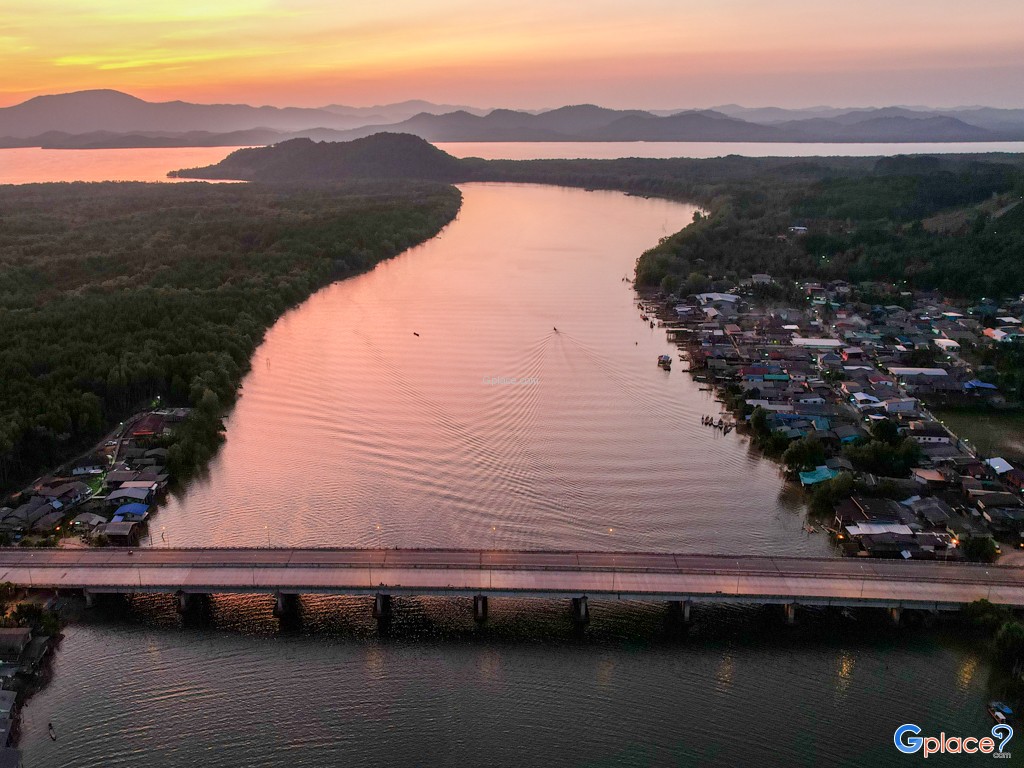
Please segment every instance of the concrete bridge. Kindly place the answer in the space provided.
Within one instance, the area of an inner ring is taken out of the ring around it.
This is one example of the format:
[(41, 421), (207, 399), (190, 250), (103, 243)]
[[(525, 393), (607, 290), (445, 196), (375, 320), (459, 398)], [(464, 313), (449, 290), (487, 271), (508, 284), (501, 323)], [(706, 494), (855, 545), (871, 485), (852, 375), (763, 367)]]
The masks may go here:
[(797, 605), (887, 608), (898, 621), (900, 609), (956, 610), (977, 599), (1024, 609), (1024, 567), (848, 558), (816, 558), (686, 555), (653, 553), (414, 549), (78, 549), (74, 550), (1, 548), (0, 581), (37, 589), (82, 590), (89, 601), (97, 594), (173, 593), (185, 609), (194, 596), (221, 593), (267, 593), (277, 597), (277, 611), (286, 612), (300, 594), (375, 595), (374, 614), (383, 619), (390, 615), (391, 595), (473, 596), (476, 619), (486, 619), (488, 597), (571, 598), (576, 621), (588, 619), (587, 599), (669, 601), (687, 620), (693, 603), (782, 604), (791, 622)]

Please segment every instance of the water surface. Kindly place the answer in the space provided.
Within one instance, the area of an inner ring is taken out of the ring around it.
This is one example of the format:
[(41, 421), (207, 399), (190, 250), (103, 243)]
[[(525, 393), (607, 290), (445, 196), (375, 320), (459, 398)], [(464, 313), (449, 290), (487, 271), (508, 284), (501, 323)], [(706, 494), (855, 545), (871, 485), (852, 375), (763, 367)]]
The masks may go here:
[[(659, 330), (641, 321), (627, 276), (638, 253), (691, 219), (693, 207), (609, 193), (543, 187), (464, 185), (465, 206), (441, 236), (362, 276), (325, 288), (270, 329), (227, 424), (227, 441), (208, 473), (175, 496), (154, 520), (155, 545), (290, 545), (578, 547), (720, 552), (829, 553), (824, 536), (803, 534), (801, 497), (735, 433), (724, 437), (698, 424), (718, 404), (678, 367), (668, 374), (654, 366), (657, 354), (675, 352)], [(281, 627), (271, 614), (270, 596), (215, 596), (208, 614), (183, 621), (165, 595), (96, 610), (70, 626), (54, 662), (52, 681), (25, 707), (22, 745), (27, 766), (375, 766), (492, 766), (903, 765), (891, 742), (893, 729), (909, 720), (933, 732), (986, 735), (991, 671), (976, 649), (949, 633), (908, 627), (894, 631), (871, 611), (846, 617), (803, 611), (797, 628), (785, 628), (776, 609), (697, 607), (689, 635), (670, 625), (664, 605), (593, 601), (591, 626), (579, 636), (562, 601), (494, 599), (486, 627), (473, 625), (470, 600), (397, 599), (394, 626), (382, 635), (370, 616), (370, 598), (303, 597), (299, 620)]]
[[(141, 599), (124, 614), (98, 612), (85, 624), (71, 627), (55, 661), (54, 680), (24, 709), (25, 766), (134, 767), (336, 766), (625, 766), (902, 766), (909, 760), (892, 747), (892, 731), (905, 722), (916, 722), (930, 734), (987, 735), (991, 724), (984, 709), (992, 672), (976, 651), (944, 630), (888, 629), (880, 616), (863, 615), (854, 621), (804, 614), (797, 628), (786, 628), (772, 611), (697, 608), (690, 637), (666, 629), (664, 607), (593, 602), (593, 621), (584, 638), (573, 635), (565, 605), (547, 601), (494, 601), (488, 627), (474, 628), (469, 600), (400, 599), (392, 633), (381, 638), (370, 617), (370, 599), (305, 599), (302, 628), (282, 631), (270, 614), (270, 598), (216, 598), (208, 625), (180, 627), (168, 597)], [(938, 765), (978, 764), (962, 757)], [(54, 743), (46, 733), (50, 721), (59, 736)]]
[(184, 180), (166, 178), (170, 170), (210, 165), (218, 162), (239, 147), (194, 147), (190, 148), (142, 148), (75, 150), (30, 148), (0, 149), (0, 184), (18, 184), (48, 182), (106, 181), (176, 182)]
[[(578, 158), (611, 159), (627, 157), (667, 158), (672, 157), (708, 158), (734, 154), (754, 157), (769, 156), (873, 156), (921, 153), (959, 153), (1024, 152), (1024, 142), (947, 143), (843, 144), (704, 142), (453, 142), (436, 145), (457, 157), (479, 157), (487, 159), (537, 159)], [(146, 148), (71, 150), (31, 148), (0, 149), (0, 184), (72, 181), (180, 181), (166, 176), (169, 171), (217, 163), (238, 147), (187, 147), (183, 148)]]
[(723, 435), (700, 424), (701, 415), (721, 409), (683, 370), (663, 371), (655, 364), (659, 353), (677, 354), (662, 330), (642, 320), (628, 276), (642, 250), (691, 221), (693, 206), (604, 192), (526, 185), (472, 184), (463, 186), (464, 205), (457, 219), (438, 237), (358, 277), (329, 286), (283, 317), (268, 333), (242, 386), (240, 401), (226, 423), (227, 441), (204, 477), (193, 482), (159, 511), (156, 542), (180, 546), (224, 545), (453, 547), (582, 548), (701, 552), (819, 554), (829, 551), (825, 536), (804, 534), (799, 493), (781, 482), (777, 466), (758, 457), (738, 434)]

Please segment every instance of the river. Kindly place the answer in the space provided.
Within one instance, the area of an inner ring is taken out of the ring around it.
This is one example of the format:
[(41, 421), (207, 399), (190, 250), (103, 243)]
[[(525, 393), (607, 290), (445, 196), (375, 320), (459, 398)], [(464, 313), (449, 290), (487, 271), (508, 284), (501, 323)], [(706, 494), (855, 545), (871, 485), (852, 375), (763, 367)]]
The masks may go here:
[(702, 427), (699, 418), (720, 408), (685, 371), (658, 369), (657, 355), (676, 352), (663, 333), (642, 320), (628, 276), (644, 248), (688, 224), (695, 207), (604, 192), (524, 185), (473, 184), (463, 186), (464, 204), (457, 219), (439, 237), (359, 277), (333, 284), (281, 318), (256, 353), (237, 406), (226, 423), (227, 441), (204, 477), (172, 497), (160, 513), (154, 537), (175, 546), (238, 545), (482, 546), (804, 554), (827, 553), (826, 537), (803, 534), (799, 495), (780, 482), (777, 466), (752, 454), (743, 438)]
[[(709, 158), (734, 154), (754, 157), (773, 156), (801, 157), (814, 156), (885, 156), (920, 153), (934, 154), (1008, 152), (1024, 152), (1024, 142), (843, 144), (829, 143), (656, 142), (450, 142), (436, 145), (457, 157), (479, 157), (487, 159), (538, 159), (579, 158), (610, 159), (630, 157), (668, 158), (673, 157)], [(188, 181), (166, 178), (167, 171), (215, 164), (239, 147), (183, 147), (74, 150), (30, 148), (0, 149), (0, 184), (72, 181)]]
[[(698, 422), (718, 406), (684, 371), (657, 369), (655, 356), (672, 350), (662, 331), (642, 322), (626, 277), (640, 251), (691, 220), (693, 207), (612, 193), (523, 185), (470, 184), (459, 217), (435, 239), (352, 279), (327, 287), (287, 314), (266, 334), (227, 426), (227, 441), (206, 474), (169, 500), (154, 521), (154, 545), (286, 545), (571, 547), (747, 553), (828, 554), (825, 537), (803, 533), (800, 497), (735, 433), (723, 437)], [(206, 620), (184, 626), (166, 597), (139, 598), (126, 608), (99, 609), (72, 623), (55, 659), (52, 680), (25, 708), (22, 747), (29, 766), (176, 766), (196, 759), (209, 766), (724, 765), (897, 765), (891, 732), (910, 721), (930, 730), (985, 735), (990, 670), (975, 650), (944, 630), (891, 629), (870, 612), (844, 617), (806, 611), (797, 628), (786, 628), (773, 610), (699, 607), (689, 636), (666, 628), (664, 606), (593, 602), (591, 626), (579, 637), (559, 601), (493, 600), (487, 627), (474, 627), (468, 600), (400, 599), (391, 633), (378, 634), (366, 598), (303, 598), (301, 623), (281, 628), (265, 597), (216, 597)]]

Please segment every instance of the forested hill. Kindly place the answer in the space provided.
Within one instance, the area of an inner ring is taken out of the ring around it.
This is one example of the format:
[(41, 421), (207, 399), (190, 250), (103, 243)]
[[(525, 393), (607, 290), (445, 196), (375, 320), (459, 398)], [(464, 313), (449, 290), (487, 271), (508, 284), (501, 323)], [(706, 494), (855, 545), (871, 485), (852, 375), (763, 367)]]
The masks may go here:
[(110, 427), (158, 395), (170, 405), (199, 405), (196, 418), (171, 447), (170, 466), (179, 477), (205, 462), (217, 446), (220, 414), (231, 402), (262, 334), (285, 310), (329, 282), (352, 275), (433, 236), (457, 214), (461, 198), (456, 188), (432, 183), (363, 183), (303, 189), (284, 186), (181, 184), (49, 184), (0, 187), (0, 491), (8, 491), (88, 447)]
[[(711, 212), (642, 256), (636, 274), (641, 283), (673, 291), (704, 284), (708, 278), (736, 278), (764, 272), (780, 278), (819, 278), (886, 284), (904, 289), (936, 289), (948, 296), (966, 299), (1013, 296), (1024, 292), (1024, 271), (1020, 267), (1024, 246), (1024, 229), (1021, 225), (1024, 194), (1024, 157), (1015, 154), (982, 158), (953, 156), (877, 159), (869, 170), (850, 173), (822, 173), (816, 180), (781, 180), (772, 173), (722, 185), (708, 207)], [(807, 228), (801, 235), (790, 231), (790, 227)]]
[[(844, 158), (749, 158), (734, 156), (710, 159), (533, 160), (523, 161), (456, 159), (414, 136), (380, 134), (346, 144), (297, 142), (235, 153), (216, 166), (181, 173), (187, 176), (312, 182), (377, 174), (462, 181), (531, 182), (606, 189), (695, 201), (711, 214), (644, 254), (636, 275), (643, 285), (661, 285), (671, 292), (686, 283), (765, 272), (780, 277), (816, 277), (904, 284), (968, 298), (1024, 291), (1024, 272), (1018, 265), (1024, 250), (1024, 231), (1008, 213), (1024, 194), (1024, 155), (997, 154)], [(807, 236), (791, 237), (790, 226), (807, 227)]]
[(308, 139), (294, 139), (271, 146), (237, 150), (216, 165), (171, 172), (172, 177), (204, 179), (224, 179), (277, 182), (321, 182), (364, 178), (385, 179), (409, 178), (451, 182), (464, 177), (463, 162), (417, 137), (407, 134), (379, 133), (370, 137), (342, 143), (315, 142)]

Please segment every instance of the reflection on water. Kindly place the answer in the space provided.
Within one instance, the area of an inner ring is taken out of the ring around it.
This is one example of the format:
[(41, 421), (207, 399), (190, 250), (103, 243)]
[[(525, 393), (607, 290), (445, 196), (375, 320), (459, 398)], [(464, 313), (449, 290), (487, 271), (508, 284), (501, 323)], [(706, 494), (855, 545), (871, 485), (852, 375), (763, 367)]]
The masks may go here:
[[(890, 742), (895, 727), (909, 720), (933, 731), (986, 734), (985, 675), (976, 675), (951, 698), (952, 675), (967, 660), (983, 669), (975, 656), (940, 629), (893, 628), (882, 611), (858, 613), (856, 620), (825, 612), (806, 612), (796, 627), (784, 626), (779, 610), (699, 606), (689, 633), (670, 622), (665, 605), (593, 602), (593, 622), (583, 637), (573, 629), (567, 605), (556, 601), (492, 600), (488, 625), (474, 625), (470, 600), (399, 599), (390, 631), (380, 634), (370, 616), (371, 598), (302, 598), (302, 620), (287, 630), (277, 627), (270, 596), (215, 596), (206, 617), (179, 618), (168, 595), (98, 608), (70, 628), (55, 661), (53, 681), (25, 708), (23, 745), (28, 766), (181, 766), (201, 758), (203, 766), (518, 766), (787, 765), (811, 766), (902, 765)], [(50, 721), (59, 736), (54, 743), (46, 733)]]
[(837, 672), (838, 678), (836, 688), (838, 693), (843, 694), (849, 689), (856, 662), (856, 657), (844, 652), (838, 658)]
[[(208, 473), (157, 513), (172, 545), (297, 544), (577, 547), (701, 551), (825, 553), (825, 538), (802, 533), (800, 498), (784, 490), (775, 467), (752, 454), (743, 438), (700, 428), (699, 417), (717, 406), (686, 374), (658, 370), (656, 355), (672, 351), (661, 332), (640, 321), (626, 276), (638, 252), (688, 221), (692, 207), (613, 194), (530, 187), (467, 185), (461, 217), (437, 239), (362, 276), (324, 289), (270, 330), (227, 425), (227, 442)], [(70, 627), (54, 660), (53, 679), (25, 708), (23, 744), (27, 766), (405, 766), (897, 765), (892, 729), (909, 719), (932, 731), (986, 732), (984, 664), (939, 632), (890, 627), (885, 616), (866, 613), (856, 621), (825, 611), (803, 611), (797, 627), (784, 627), (778, 609), (695, 606), (690, 631), (682, 631), (663, 605), (593, 601), (587, 632), (577, 632), (562, 601), (493, 599), (485, 627), (474, 625), (470, 599), (395, 598), (392, 626), (382, 633), (371, 616), (371, 597), (303, 596), (296, 617), (282, 624), (272, 616), (270, 596), (216, 596), (192, 616), (179, 617), (169, 596), (141, 596), (94, 610)], [(536, 378), (529, 384), (487, 383), (483, 378)]]
[(957, 682), (957, 688), (962, 692), (967, 691), (971, 686), (979, 666), (979, 661), (977, 657), (973, 656), (966, 656), (962, 660), (957, 670), (956, 676)]
[(157, 518), (171, 545), (296, 545), (581, 548), (711, 552), (828, 554), (825, 538), (801, 530), (802, 497), (784, 489), (776, 466), (752, 454), (744, 437), (701, 428), (700, 417), (721, 407), (682, 370), (667, 373), (655, 365), (658, 354), (675, 352), (662, 331), (641, 320), (627, 276), (641, 251), (692, 220), (693, 206), (608, 193), (535, 186), (465, 184), (464, 208), (441, 236), (363, 275), (328, 287), (278, 321), (256, 353), (239, 402), (227, 422), (227, 441), (205, 477), (171, 499)]
[(36, 148), (0, 149), (0, 184), (16, 184), (73, 181), (132, 181), (155, 182), (178, 181), (166, 178), (169, 171), (184, 168), (204, 166), (218, 162), (239, 147), (195, 147), (191, 148), (102, 149), (92, 150), (51, 150)]
[[(1024, 153), (1024, 142), (842, 144), (706, 142), (442, 142), (435, 145), (457, 157), (478, 157), (486, 159), (611, 159), (633, 157), (656, 158), (707, 158), (737, 155), (752, 157), (864, 156), (889, 156), (906, 154), (988, 153), (993, 152)], [(215, 164), (240, 147), (183, 147), (80, 150), (28, 148), (0, 149), (0, 184), (72, 181), (179, 181), (165, 176), (169, 171)]]

